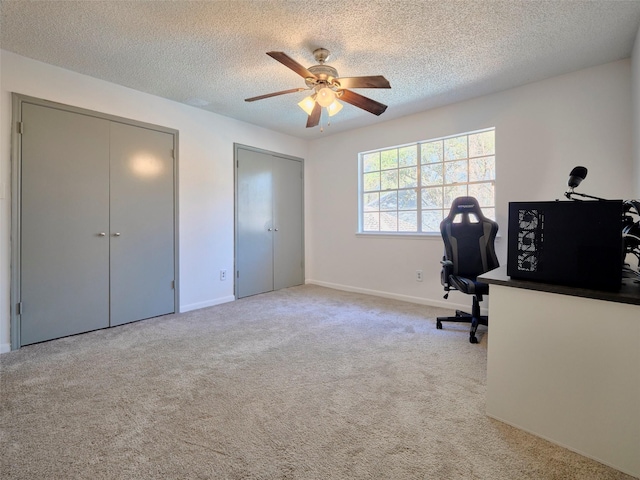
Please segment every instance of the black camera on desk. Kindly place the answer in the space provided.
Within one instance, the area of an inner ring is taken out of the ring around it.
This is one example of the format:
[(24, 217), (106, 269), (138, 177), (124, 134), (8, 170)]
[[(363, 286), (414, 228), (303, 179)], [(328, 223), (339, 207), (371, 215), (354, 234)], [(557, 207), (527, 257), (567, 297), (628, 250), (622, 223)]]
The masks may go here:
[[(509, 222), (507, 274), (513, 278), (600, 290), (617, 291), (621, 286), (624, 262), (627, 253), (632, 253), (640, 259), (640, 224), (630, 216), (634, 208), (637, 215), (640, 203), (632, 203), (631, 207), (621, 200), (607, 200), (573, 191), (587, 175), (586, 167), (576, 167), (571, 172), (568, 184), (570, 189), (565, 195), (571, 202), (552, 201), (540, 202), (510, 202), (509, 207)], [(580, 201), (576, 196), (596, 201)]]

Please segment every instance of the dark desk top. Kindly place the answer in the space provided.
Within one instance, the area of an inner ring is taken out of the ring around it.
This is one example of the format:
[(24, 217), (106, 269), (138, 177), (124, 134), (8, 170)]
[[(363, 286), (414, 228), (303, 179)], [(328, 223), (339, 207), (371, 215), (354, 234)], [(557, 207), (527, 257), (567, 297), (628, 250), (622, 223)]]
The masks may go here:
[(640, 282), (631, 278), (623, 278), (622, 284), (619, 291), (604, 291), (581, 288), (537, 282), (528, 280), (511, 279), (506, 273), (506, 266), (502, 266), (479, 276), (478, 279), (489, 284), (493, 284), (512, 287), (546, 292), (581, 297), (589, 298), (636, 305), (640, 305)]

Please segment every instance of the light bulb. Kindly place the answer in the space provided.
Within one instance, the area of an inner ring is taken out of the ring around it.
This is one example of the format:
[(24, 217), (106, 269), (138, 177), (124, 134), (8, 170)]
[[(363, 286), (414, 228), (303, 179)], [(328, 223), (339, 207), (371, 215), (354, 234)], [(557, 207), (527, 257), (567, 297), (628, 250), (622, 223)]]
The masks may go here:
[(333, 103), (335, 99), (335, 95), (334, 91), (327, 87), (324, 87), (318, 91), (317, 96), (317, 102), (323, 107), (327, 107)]
[(308, 114), (306, 115), (311, 115), (315, 106), (315, 95), (311, 96), (309, 96), (305, 98), (300, 102), (297, 104)]
[(330, 117), (338, 113), (343, 107), (343, 106), (336, 98), (327, 108), (328, 114)]

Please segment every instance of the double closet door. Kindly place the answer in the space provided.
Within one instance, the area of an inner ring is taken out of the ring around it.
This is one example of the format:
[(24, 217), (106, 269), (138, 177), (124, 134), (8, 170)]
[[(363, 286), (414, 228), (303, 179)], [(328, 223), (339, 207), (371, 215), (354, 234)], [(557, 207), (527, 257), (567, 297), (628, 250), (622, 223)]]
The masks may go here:
[(304, 283), (303, 198), (303, 173), (301, 160), (243, 147), (236, 146), (236, 296), (239, 298), (298, 285)]
[(19, 312), (20, 346), (175, 312), (174, 213), (174, 134), (44, 105), (21, 102), (20, 209), (20, 307)]

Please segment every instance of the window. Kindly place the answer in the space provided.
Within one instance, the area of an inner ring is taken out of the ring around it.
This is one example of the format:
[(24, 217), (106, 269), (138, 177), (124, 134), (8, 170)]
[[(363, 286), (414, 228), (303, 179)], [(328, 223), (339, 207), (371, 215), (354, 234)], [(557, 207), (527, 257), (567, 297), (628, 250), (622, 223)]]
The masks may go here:
[(452, 200), (460, 196), (472, 196), (477, 198), (484, 214), (495, 220), (495, 128), (407, 145), (362, 153), (359, 156), (360, 175), (359, 194), (359, 231), (363, 233), (377, 232), (382, 233), (439, 233), (439, 224), (448, 213)]

